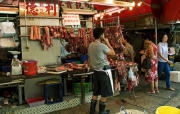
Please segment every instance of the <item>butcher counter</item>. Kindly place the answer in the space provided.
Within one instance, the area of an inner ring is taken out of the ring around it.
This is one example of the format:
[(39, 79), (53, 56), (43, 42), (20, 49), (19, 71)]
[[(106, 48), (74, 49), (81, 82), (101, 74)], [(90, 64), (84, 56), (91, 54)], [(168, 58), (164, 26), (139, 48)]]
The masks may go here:
[[(42, 96), (44, 96), (44, 90), (43, 86), (38, 84), (40, 82), (46, 81), (47, 80), (54, 79), (58, 80), (63, 83), (64, 91), (64, 95), (67, 95), (67, 86), (66, 81), (68, 78), (77, 77), (81, 77), (81, 84), (81, 89), (84, 90), (84, 85), (84, 81), (87, 76), (90, 76), (90, 85), (92, 85), (92, 79), (93, 71), (87, 72), (84, 70), (74, 70), (72, 71), (61, 72), (57, 74), (46, 73), (38, 74), (34, 76), (26, 76), (22, 75), (14, 76), (4, 76), (0, 75), (0, 88), (17, 87), (18, 90), (19, 104), (22, 104), (23, 99), (22, 101), (23, 96), (22, 96), (23, 94), (25, 99), (37, 97)], [(85, 92), (83, 90), (81, 94), (81, 102), (84, 103)], [(90, 91), (91, 89), (92, 91), (92, 86), (91, 87)], [(24, 87), (24, 90), (23, 89)], [(23, 93), (24, 92), (24, 95)]]

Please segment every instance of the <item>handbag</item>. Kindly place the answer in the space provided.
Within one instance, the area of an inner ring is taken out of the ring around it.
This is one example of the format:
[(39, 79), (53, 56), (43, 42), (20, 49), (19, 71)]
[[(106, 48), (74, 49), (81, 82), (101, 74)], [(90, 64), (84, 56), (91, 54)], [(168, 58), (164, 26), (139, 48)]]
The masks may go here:
[(146, 57), (141, 64), (141, 67), (145, 69), (150, 69), (151, 67), (151, 62), (150, 57)]

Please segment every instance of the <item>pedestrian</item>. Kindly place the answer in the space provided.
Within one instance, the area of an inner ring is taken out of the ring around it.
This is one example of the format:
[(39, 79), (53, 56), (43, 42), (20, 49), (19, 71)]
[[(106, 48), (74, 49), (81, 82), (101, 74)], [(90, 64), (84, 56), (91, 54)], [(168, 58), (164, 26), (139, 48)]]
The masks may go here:
[(102, 28), (95, 28), (93, 31), (93, 35), (95, 39), (95, 41), (90, 43), (89, 47), (88, 48), (88, 67), (92, 67), (90, 68), (94, 69), (94, 74), (93, 83), (94, 85), (92, 98), (90, 106), (90, 114), (94, 114), (95, 113), (95, 109), (97, 102), (98, 96), (101, 95), (99, 103), (99, 114), (109, 114), (110, 112), (110, 110), (105, 110), (106, 105), (107, 101), (107, 97), (112, 96), (113, 94), (112, 84), (109, 78), (109, 75), (103, 70), (110, 69), (109, 62), (107, 58), (107, 55), (114, 56), (115, 54), (114, 50), (110, 44), (107, 38), (104, 38), (104, 29)]
[(166, 83), (166, 89), (169, 90), (173, 91), (176, 90), (171, 87), (170, 74), (170, 68), (169, 64), (173, 64), (173, 62), (169, 60), (168, 59), (168, 46), (167, 39), (168, 41), (168, 36), (165, 32), (164, 34), (163, 32), (161, 42), (158, 43), (158, 76), (160, 80), (162, 73), (163, 72), (165, 73)]
[(151, 68), (150, 69), (146, 69), (145, 76), (145, 80), (148, 82), (150, 82), (151, 90), (150, 90), (146, 92), (151, 94), (158, 93), (159, 93), (158, 86), (158, 77), (157, 68), (158, 64), (157, 51), (157, 46), (152, 42), (152, 38), (148, 35), (145, 35), (143, 38), (144, 43), (147, 43), (148, 47), (147, 47), (146, 51), (141, 51), (140, 54), (143, 54), (147, 56), (145, 57), (150, 57), (151, 64)]
[(135, 52), (132, 45), (129, 43), (129, 37), (126, 35), (124, 35), (122, 42), (124, 44), (125, 48), (123, 52), (124, 55), (127, 62), (134, 62)]

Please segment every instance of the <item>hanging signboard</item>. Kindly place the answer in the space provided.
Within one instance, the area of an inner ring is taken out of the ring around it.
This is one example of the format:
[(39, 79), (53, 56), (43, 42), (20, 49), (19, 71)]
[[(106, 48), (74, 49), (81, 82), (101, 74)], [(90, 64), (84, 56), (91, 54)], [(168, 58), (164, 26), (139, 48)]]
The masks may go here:
[(20, 6), (20, 16), (25, 16), (25, 12), (26, 12), (26, 16), (39, 16), (54, 17), (59, 17), (59, 13), (58, 4), (57, 2), (50, 2), (52, 1), (47, 2), (41, 1), (43, 2), (36, 2), (33, 0), (32, 1), (28, 0), (27, 1), (25, 7), (23, 2), (21, 2), (19, 6)]
[(63, 21), (63, 25), (80, 25), (80, 20), (79, 15), (74, 15), (76, 14), (72, 15), (74, 14), (62, 14)]
[(59, 1), (59, 7), (73, 9), (87, 9), (91, 10), (94, 9), (94, 5), (92, 4), (85, 3), (79, 2), (71, 2), (70, 0), (68, 1)]

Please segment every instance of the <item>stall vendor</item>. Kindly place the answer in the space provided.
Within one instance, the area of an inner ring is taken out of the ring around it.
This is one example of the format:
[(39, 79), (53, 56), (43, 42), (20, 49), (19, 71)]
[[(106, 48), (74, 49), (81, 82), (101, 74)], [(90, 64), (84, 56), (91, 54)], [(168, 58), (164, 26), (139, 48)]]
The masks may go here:
[[(94, 114), (99, 94), (100, 95), (101, 95), (99, 102), (99, 114), (109, 114), (110, 112), (110, 110), (105, 110), (106, 105), (107, 101), (107, 97), (112, 96), (113, 94), (113, 87), (111, 82), (110, 74), (106, 72), (107, 69), (111, 72), (108, 60), (107, 59), (107, 55), (114, 56), (115, 54), (114, 50), (110, 44), (107, 38), (104, 38), (104, 29), (102, 28), (95, 28), (93, 31), (93, 35), (95, 39), (95, 41), (90, 43), (89, 47), (88, 48), (88, 68), (91, 64), (92, 69), (94, 69), (94, 76), (93, 80), (94, 86), (92, 98), (90, 108), (90, 114)], [(105, 43), (105, 44), (101, 42), (104, 41)]]
[(134, 62), (135, 52), (132, 45), (128, 43), (129, 39), (129, 38), (126, 34), (123, 38), (122, 43), (124, 44), (125, 48), (123, 52), (124, 56), (125, 56), (125, 60), (128, 62)]

